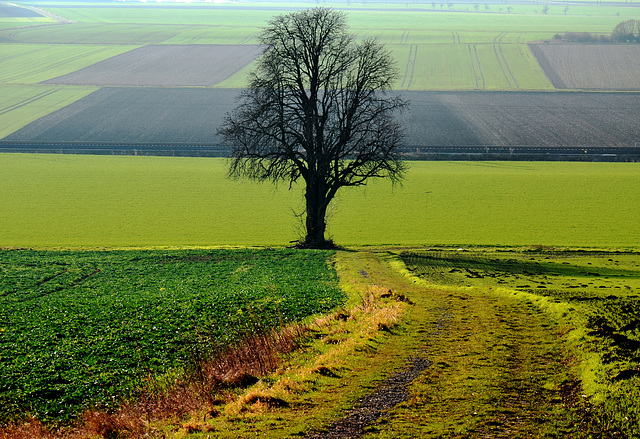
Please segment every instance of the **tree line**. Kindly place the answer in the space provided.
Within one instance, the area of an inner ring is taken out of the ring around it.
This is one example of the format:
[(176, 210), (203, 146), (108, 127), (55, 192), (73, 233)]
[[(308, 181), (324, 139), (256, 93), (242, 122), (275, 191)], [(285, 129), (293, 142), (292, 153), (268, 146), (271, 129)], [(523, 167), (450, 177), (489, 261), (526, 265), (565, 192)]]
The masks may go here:
[(587, 32), (569, 32), (562, 34), (557, 34), (554, 36), (554, 40), (573, 42), (590, 43), (609, 43), (613, 42), (618, 43), (640, 43), (640, 20), (632, 19), (617, 24), (610, 35), (594, 34)]

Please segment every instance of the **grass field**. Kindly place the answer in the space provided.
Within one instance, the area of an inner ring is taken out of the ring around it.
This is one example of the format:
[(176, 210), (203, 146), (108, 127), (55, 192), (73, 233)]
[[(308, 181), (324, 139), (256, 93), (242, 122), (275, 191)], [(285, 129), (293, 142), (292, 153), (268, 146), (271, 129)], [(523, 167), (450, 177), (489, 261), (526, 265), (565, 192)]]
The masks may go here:
[[(0, 213), (0, 247), (95, 247), (258, 245), (284, 245), (300, 236), (300, 219), (294, 214), (303, 212), (302, 189), (295, 185), (290, 191), (285, 184), (275, 189), (271, 184), (227, 180), (224, 159), (34, 155), (5, 154), (0, 156), (0, 204), (5, 206)], [(640, 209), (640, 182), (636, 164), (522, 162), (518, 163), (452, 162), (409, 162), (410, 170), (403, 185), (393, 187), (386, 181), (373, 182), (364, 188), (342, 190), (330, 207), (328, 231), (337, 243), (343, 245), (401, 244), (540, 245), (601, 247), (636, 247), (640, 241), (637, 213)]]
[(526, 89), (547, 90), (554, 89), (535, 60), (528, 51), (527, 47), (519, 44), (488, 43), (476, 44), (455, 43), (457, 44), (422, 44), (388, 45), (397, 59), (402, 72), (397, 88), (403, 90), (449, 90), (464, 89), (501, 90)]
[(75, 45), (65, 44), (0, 44), (0, 83), (5, 84), (15, 83), (20, 84), (36, 84), (53, 78), (71, 73), (101, 61), (134, 49), (137, 46), (118, 46), (79, 44)]

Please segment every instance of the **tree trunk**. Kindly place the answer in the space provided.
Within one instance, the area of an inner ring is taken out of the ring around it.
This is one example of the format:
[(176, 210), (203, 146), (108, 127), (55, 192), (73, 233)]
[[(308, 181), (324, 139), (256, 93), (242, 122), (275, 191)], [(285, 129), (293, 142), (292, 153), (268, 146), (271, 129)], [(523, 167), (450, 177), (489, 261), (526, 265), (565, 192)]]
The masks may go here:
[(327, 199), (327, 193), (325, 189), (325, 185), (321, 177), (312, 177), (307, 182), (305, 197), (306, 201), (306, 236), (303, 243), (305, 247), (312, 248), (325, 248), (332, 243), (325, 240), (326, 220), (325, 218), (328, 204), (330, 200)]

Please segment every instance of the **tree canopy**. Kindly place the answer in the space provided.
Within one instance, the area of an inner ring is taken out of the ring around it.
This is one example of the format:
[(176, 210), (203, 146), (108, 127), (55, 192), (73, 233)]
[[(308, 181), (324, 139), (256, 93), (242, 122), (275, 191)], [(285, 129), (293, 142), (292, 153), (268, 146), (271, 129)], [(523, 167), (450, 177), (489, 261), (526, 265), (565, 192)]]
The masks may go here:
[(613, 30), (611, 36), (612, 40), (620, 42), (640, 42), (640, 20), (629, 19), (631, 20), (624, 21), (618, 24)]
[(331, 244), (325, 237), (327, 207), (341, 187), (364, 185), (371, 178), (389, 178), (393, 183), (401, 179), (405, 170), (399, 151), (404, 136), (401, 124), (394, 117), (409, 104), (390, 92), (398, 72), (391, 54), (373, 38), (356, 43), (354, 36), (348, 33), (345, 14), (326, 8), (315, 8), (274, 17), (258, 36), (265, 49), (250, 77), (249, 85), (242, 93), (238, 107), (228, 115), (220, 132), (225, 142), (233, 147), (228, 175), (275, 182), (288, 181), (290, 185), (302, 178), (305, 184), (306, 235), (299, 244), (306, 247), (325, 247)]

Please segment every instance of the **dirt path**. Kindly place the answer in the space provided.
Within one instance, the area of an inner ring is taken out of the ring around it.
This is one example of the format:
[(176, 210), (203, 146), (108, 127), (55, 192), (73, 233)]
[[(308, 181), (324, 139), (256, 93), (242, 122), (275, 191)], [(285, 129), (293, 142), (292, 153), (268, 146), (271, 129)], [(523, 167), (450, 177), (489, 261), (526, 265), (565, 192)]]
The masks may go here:
[(379, 388), (342, 419), (335, 421), (327, 431), (310, 435), (313, 439), (326, 438), (469, 437), (473, 438), (558, 437), (570, 434), (574, 420), (570, 409), (578, 389), (569, 377), (560, 340), (559, 328), (532, 304), (496, 293), (490, 288), (483, 290), (437, 288), (414, 283), (379, 259), (380, 255), (347, 255), (350, 264), (357, 264), (364, 281), (406, 294), (416, 305), (412, 307), (407, 335), (414, 338), (415, 351), (407, 354), (410, 366), (381, 384)]

